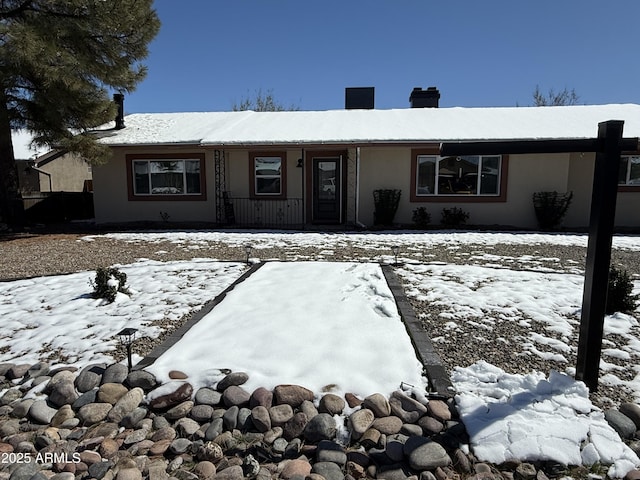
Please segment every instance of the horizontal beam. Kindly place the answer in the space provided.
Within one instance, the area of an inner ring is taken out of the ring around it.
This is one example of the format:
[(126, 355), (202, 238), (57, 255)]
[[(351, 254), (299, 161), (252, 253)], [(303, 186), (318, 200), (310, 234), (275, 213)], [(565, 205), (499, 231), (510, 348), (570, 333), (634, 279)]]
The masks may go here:
[[(603, 150), (603, 141), (597, 138), (592, 139), (554, 140), (533, 140), (499, 141), (455, 142), (445, 142), (440, 144), (440, 155), (445, 156), (472, 155), (530, 154), (583, 152), (598, 152)], [(621, 151), (635, 152), (639, 149), (638, 138), (622, 138), (621, 143)]]

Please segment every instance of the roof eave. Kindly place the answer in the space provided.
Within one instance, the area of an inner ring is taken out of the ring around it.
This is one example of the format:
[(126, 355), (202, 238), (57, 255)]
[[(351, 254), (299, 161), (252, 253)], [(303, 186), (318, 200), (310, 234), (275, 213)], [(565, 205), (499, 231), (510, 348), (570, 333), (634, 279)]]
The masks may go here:
[(356, 139), (342, 140), (338, 139), (330, 140), (301, 140), (279, 141), (220, 141), (216, 142), (197, 140), (177, 142), (145, 143), (111, 143), (106, 145), (113, 148), (150, 148), (183, 147), (209, 149), (230, 148), (306, 148), (317, 147), (321, 148), (334, 147), (339, 147), (390, 146), (414, 147), (422, 145), (459, 144), (481, 144), (498, 143), (537, 142), (545, 141), (577, 145), (590, 139), (586, 137), (556, 137), (552, 138), (530, 137), (528, 138), (475, 138), (461, 139), (457, 138), (445, 139)]

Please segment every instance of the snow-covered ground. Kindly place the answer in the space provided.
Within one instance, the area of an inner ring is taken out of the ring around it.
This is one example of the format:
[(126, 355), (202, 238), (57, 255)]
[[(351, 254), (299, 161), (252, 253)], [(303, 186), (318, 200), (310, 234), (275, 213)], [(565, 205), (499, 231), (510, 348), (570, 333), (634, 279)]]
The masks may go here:
[(220, 368), (250, 372), (249, 381), (243, 386), (250, 391), (260, 387), (272, 389), (279, 384), (300, 384), (316, 392), (353, 393), (363, 398), (374, 393), (390, 394), (404, 383), (425, 391), (427, 383), (395, 304), (379, 264), (340, 262), (268, 262), (228, 294), (224, 300), (198, 323), (177, 343), (159, 358), (148, 370), (161, 380), (168, 381), (168, 373), (172, 368), (186, 372), (194, 386), (212, 385), (211, 376), (219, 376)]
[[(575, 359), (583, 291), (583, 275), (542, 271), (523, 271), (472, 265), (409, 264), (397, 271), (409, 286), (407, 295), (440, 307), (440, 317), (443, 322), (442, 334), (431, 339), (437, 344), (448, 342), (452, 333), (466, 325), (475, 327), (475, 335), (481, 337), (511, 324), (518, 324), (527, 335), (516, 339), (499, 336), (496, 340), (514, 357), (535, 355), (546, 361), (554, 361), (555, 368), (572, 375), (576, 372), (570, 356)], [(604, 332), (600, 384), (615, 387), (625, 386), (640, 402), (640, 325), (636, 316), (619, 312), (605, 317)], [(640, 293), (640, 282), (635, 280), (635, 294)]]
[(581, 382), (577, 382), (569, 376), (552, 371), (548, 377), (538, 371), (523, 375), (507, 374), (501, 369), (481, 361), (467, 368), (457, 368), (451, 377), (458, 391), (456, 398), (458, 410), (469, 435), (474, 453), (479, 459), (499, 465), (508, 459), (549, 460), (565, 465), (593, 465), (597, 463), (611, 466), (608, 470), (608, 475), (613, 478), (620, 478), (639, 465), (640, 460), (620, 439), (605, 420), (603, 412), (594, 408), (589, 400), (587, 387)]
[(206, 303), (232, 283), (247, 269), (245, 265), (196, 259), (190, 262), (157, 262), (146, 260), (120, 267), (121, 271), (127, 274), (127, 284), (132, 295), (119, 294), (114, 303), (108, 305), (105, 300), (91, 298), (95, 272), (85, 272), (0, 283), (0, 316), (3, 322), (3, 330), (0, 336), (0, 362), (33, 363), (40, 361), (81, 366), (92, 363), (113, 362), (113, 353), (118, 341), (115, 334), (126, 327), (139, 329), (139, 336), (158, 337), (161, 327), (157, 324), (165, 319), (175, 321)]
[[(279, 247), (299, 248), (322, 245), (327, 249), (336, 248), (350, 243), (364, 250), (379, 251), (388, 251), (391, 245), (416, 248), (438, 245), (445, 245), (449, 248), (474, 244), (487, 246), (496, 245), (553, 245), (586, 247), (588, 238), (586, 234), (574, 233), (488, 232), (460, 231), (432, 231), (427, 234), (409, 231), (391, 232), (346, 233), (340, 232), (271, 232), (230, 230), (226, 231), (146, 232), (142, 233), (131, 232), (106, 234), (100, 236), (119, 240), (133, 242), (160, 242), (167, 241), (185, 245), (197, 250), (199, 245), (205, 246), (212, 242), (220, 242), (233, 246), (241, 247), (250, 244), (256, 249)], [(636, 251), (640, 251), (640, 237), (633, 235), (616, 235), (613, 240), (614, 248)], [(94, 236), (85, 236), (85, 240), (90, 241)]]
[[(459, 232), (353, 234), (228, 232), (116, 233), (109, 237), (132, 242), (176, 242), (202, 256), (209, 241), (236, 246), (253, 245), (252, 256), (262, 260), (260, 250), (277, 246), (292, 249), (321, 245), (328, 251), (348, 243), (370, 253), (371, 263), (320, 264), (313, 262), (269, 263), (214, 309), (184, 341), (190, 345), (189, 354), (161, 358), (167, 367), (184, 369), (204, 383), (208, 379), (192, 347), (203, 343), (213, 352), (218, 344), (224, 363), (214, 367), (243, 369), (268, 386), (291, 380), (317, 390), (333, 382), (338, 390), (385, 391), (400, 381), (420, 383), (414, 357), (391, 362), (383, 358), (368, 361), (371, 350), (381, 356), (380, 347), (371, 345), (377, 335), (411, 355), (408, 339), (389, 327), (398, 324), (391, 299), (374, 261), (392, 261), (388, 245), (415, 248), (437, 245), (462, 248), (466, 245), (586, 245), (587, 235)], [(246, 265), (196, 259), (182, 262), (159, 262), (144, 260), (119, 267), (127, 274), (132, 296), (121, 294), (112, 305), (90, 298), (92, 272), (0, 283), (0, 313), (5, 323), (0, 341), (0, 362), (30, 363), (40, 360), (79, 365), (108, 360), (116, 344), (113, 335), (123, 327), (139, 328), (144, 336), (158, 336), (162, 318), (177, 319), (203, 305), (242, 274)], [(547, 458), (573, 462), (579, 457), (586, 463), (619, 459), (608, 474), (619, 477), (640, 461), (628, 450), (590, 402), (584, 386), (568, 377), (573, 365), (566, 365), (565, 373), (537, 372), (513, 376), (483, 362), (472, 365), (460, 365), (453, 375), (463, 416), (472, 436), (472, 445), (491, 445), (478, 450), (489, 461), (515, 455), (528, 460)], [(576, 335), (582, 292), (582, 277), (578, 273), (542, 270), (517, 271), (493, 265), (495, 258), (486, 258), (483, 265), (455, 265), (410, 261), (397, 270), (407, 285), (407, 294), (444, 307), (441, 342), (447, 341), (447, 331), (472, 321), (479, 335), (501, 322), (524, 322), (532, 329), (528, 339), (503, 339), (514, 349), (563, 363), (570, 349), (569, 338)], [(640, 357), (638, 316), (618, 314), (607, 317), (602, 382), (624, 385), (640, 395), (638, 369), (630, 379), (618, 373), (621, 368), (634, 371)], [(330, 380), (325, 365), (334, 375), (355, 365), (369, 384), (344, 379)], [(623, 236), (614, 238), (616, 248), (640, 252), (640, 236)], [(380, 362), (401, 370), (402, 374), (381, 375)], [(344, 304), (344, 316), (326, 308), (338, 299)], [(324, 332), (299, 328), (300, 323), (324, 327)], [(304, 289), (313, 278), (325, 288)], [(248, 356), (255, 356), (259, 363), (239, 364)], [(545, 428), (532, 424), (532, 417), (545, 422)], [(616, 342), (607, 342), (606, 335), (616, 335)], [(552, 451), (544, 445), (558, 445)], [(582, 451), (574, 450), (584, 441)], [(280, 269), (286, 264), (295, 270)], [(204, 335), (208, 329), (215, 338)]]

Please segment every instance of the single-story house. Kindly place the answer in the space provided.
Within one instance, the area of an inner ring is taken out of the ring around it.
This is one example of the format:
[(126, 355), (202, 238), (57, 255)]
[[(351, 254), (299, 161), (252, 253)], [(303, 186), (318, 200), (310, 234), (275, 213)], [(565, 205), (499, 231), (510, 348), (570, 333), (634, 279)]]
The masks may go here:
[[(101, 141), (111, 147), (114, 154), (108, 163), (93, 168), (95, 218), (97, 223), (145, 222), (171, 221), (243, 226), (290, 227), (317, 225), (374, 226), (374, 190), (391, 188), (402, 192), (394, 223), (411, 225), (413, 211), (423, 206), (437, 225), (443, 208), (459, 207), (469, 214), (468, 224), (537, 228), (532, 199), (536, 191), (573, 192), (573, 201), (563, 223), (568, 229), (588, 226), (595, 155), (589, 152), (546, 154), (440, 156), (441, 142), (460, 142), (596, 138), (600, 121), (624, 120), (624, 138), (640, 137), (640, 104), (544, 107), (446, 108), (418, 108), (396, 109), (350, 108), (328, 111), (152, 113), (127, 115), (121, 128), (100, 132)], [(624, 152), (620, 167), (616, 220), (617, 227), (640, 228), (640, 151)]]

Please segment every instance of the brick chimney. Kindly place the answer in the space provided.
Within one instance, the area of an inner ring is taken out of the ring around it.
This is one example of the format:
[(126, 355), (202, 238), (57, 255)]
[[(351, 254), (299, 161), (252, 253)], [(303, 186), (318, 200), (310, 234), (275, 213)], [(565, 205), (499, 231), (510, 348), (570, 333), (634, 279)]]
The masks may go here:
[(117, 108), (117, 112), (115, 120), (115, 129), (121, 129), (125, 128), (124, 117), (124, 95), (120, 93), (116, 93), (112, 96)]
[(412, 90), (409, 100), (412, 108), (438, 108), (439, 104), (440, 94), (439, 90), (435, 87), (428, 87), (425, 91), (421, 87), (417, 87)]

